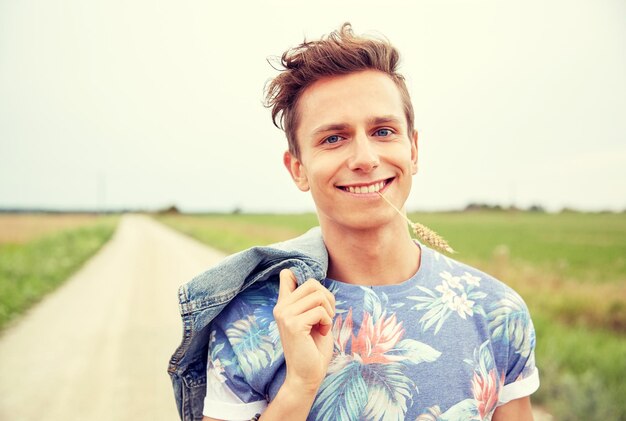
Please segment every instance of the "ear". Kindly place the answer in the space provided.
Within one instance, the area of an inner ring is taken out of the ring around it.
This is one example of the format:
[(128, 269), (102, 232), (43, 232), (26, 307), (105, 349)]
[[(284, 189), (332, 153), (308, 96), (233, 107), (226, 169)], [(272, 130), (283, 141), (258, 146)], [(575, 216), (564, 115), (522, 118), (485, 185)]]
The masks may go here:
[(283, 156), (283, 162), (285, 166), (290, 174), (296, 185), (301, 191), (305, 192), (309, 190), (310, 188), (306, 174), (305, 170), (300, 160), (293, 155), (288, 151), (286, 151)]
[(412, 173), (414, 175), (417, 173), (418, 169), (418, 134), (417, 130), (414, 130), (410, 138), (411, 148)]

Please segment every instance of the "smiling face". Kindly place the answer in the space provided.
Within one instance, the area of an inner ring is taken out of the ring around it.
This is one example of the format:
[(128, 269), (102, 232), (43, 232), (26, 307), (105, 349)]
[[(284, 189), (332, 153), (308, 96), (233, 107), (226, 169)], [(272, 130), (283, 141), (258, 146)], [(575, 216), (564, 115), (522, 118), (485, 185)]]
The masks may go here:
[(300, 150), (299, 159), (286, 151), (284, 162), (296, 184), (303, 191), (310, 190), (317, 208), (320, 224), (329, 228), (369, 229), (379, 227), (398, 216), (377, 193), (379, 191), (399, 208), (403, 206), (411, 189), (412, 177), (417, 171), (417, 132), (407, 133), (407, 124), (400, 92), (391, 78), (384, 73), (372, 69), (349, 74), (325, 78), (317, 81), (303, 92), (298, 102), (300, 122), (296, 132)]

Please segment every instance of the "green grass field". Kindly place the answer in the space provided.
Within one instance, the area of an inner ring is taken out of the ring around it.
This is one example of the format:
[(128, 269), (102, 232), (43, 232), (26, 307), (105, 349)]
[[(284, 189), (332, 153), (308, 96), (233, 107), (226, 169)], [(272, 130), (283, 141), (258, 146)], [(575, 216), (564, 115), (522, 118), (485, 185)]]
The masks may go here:
[(103, 217), (88, 225), (54, 232), (24, 243), (0, 243), (0, 330), (4, 329), (8, 322), (37, 302), (46, 294), (50, 292), (63, 282), (106, 243), (113, 233), (117, 224), (119, 217)]
[[(542, 385), (532, 400), (547, 407), (557, 420), (626, 420), (626, 383), (623, 378), (626, 374), (626, 214), (597, 214), (565, 213), (561, 214), (492, 212), (485, 211), (461, 213), (422, 213), (409, 215), (412, 220), (421, 222), (441, 234), (458, 252), (453, 258), (473, 265), (497, 277), (514, 287), (528, 303), (536, 328), (538, 341), (536, 353), (537, 363), (541, 371)], [(232, 215), (216, 214), (199, 216), (186, 215), (157, 217), (163, 222), (229, 254), (251, 246), (267, 244), (293, 237), (318, 224), (315, 215)]]

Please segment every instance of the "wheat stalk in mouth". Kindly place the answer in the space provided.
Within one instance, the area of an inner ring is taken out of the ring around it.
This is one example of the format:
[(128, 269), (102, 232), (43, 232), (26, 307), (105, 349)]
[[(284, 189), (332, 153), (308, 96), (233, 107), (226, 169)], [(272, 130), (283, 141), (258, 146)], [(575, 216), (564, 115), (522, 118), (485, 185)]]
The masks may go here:
[(446, 252), (451, 254), (455, 252), (442, 237), (432, 230), (420, 223), (416, 223), (412, 221), (389, 201), (381, 192), (377, 192), (396, 212), (404, 218), (411, 227), (416, 236), (421, 240), (430, 246), (440, 251)]

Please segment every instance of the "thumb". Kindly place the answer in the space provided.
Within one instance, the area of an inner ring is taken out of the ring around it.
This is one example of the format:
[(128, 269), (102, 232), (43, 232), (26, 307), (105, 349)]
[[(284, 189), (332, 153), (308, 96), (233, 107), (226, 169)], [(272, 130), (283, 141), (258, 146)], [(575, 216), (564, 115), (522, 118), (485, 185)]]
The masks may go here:
[(291, 293), (296, 289), (297, 285), (297, 281), (295, 276), (290, 269), (283, 269), (280, 273), (279, 299), (283, 298)]

